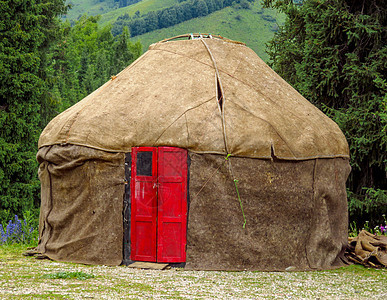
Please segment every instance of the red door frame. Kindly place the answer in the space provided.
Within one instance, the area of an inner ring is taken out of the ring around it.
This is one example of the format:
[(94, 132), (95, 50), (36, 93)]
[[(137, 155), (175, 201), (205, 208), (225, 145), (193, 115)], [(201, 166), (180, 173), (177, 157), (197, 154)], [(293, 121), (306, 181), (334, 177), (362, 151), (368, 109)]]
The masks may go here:
[[(131, 260), (158, 262), (186, 262), (187, 203), (187, 150), (174, 147), (132, 147), (132, 162), (131, 191), (132, 195), (131, 224)], [(144, 176), (137, 174), (137, 158), (140, 152), (152, 152), (152, 176)]]

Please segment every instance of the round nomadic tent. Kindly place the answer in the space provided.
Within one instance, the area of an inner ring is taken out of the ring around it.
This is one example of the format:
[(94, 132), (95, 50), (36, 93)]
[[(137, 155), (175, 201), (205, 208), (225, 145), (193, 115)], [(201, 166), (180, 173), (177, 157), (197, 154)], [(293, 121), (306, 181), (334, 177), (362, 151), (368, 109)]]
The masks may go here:
[(348, 145), (344, 136), (337, 125), (303, 97), (271, 69), (250, 49), (241, 43), (209, 35), (188, 35), (189, 39), (174, 38), (151, 45), (148, 51), (119, 74), (88, 96), (53, 119), (40, 135), (38, 155), (41, 190), (40, 238), (37, 251), (55, 260), (106, 265), (130, 264), (136, 261), (177, 264), (188, 269), (213, 270), (284, 270), (289, 267), (295, 270), (325, 269), (340, 266), (347, 240), (347, 205), (345, 183), (350, 170)]

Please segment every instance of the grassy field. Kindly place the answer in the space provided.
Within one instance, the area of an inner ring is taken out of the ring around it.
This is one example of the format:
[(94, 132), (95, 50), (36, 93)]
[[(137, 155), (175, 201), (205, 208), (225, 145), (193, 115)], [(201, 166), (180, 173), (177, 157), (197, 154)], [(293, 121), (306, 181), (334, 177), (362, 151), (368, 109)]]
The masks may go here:
[[(153, 31), (133, 38), (135, 41), (140, 40), (143, 45), (144, 52), (148, 49), (149, 45), (163, 39), (186, 33), (209, 33), (218, 34), (228, 38), (246, 43), (246, 45), (254, 50), (266, 62), (270, 59), (265, 51), (265, 45), (273, 36), (275, 31), (284, 21), (284, 15), (272, 9), (262, 9), (261, 1), (257, 1), (251, 5), (251, 9), (236, 9), (232, 6), (213, 13), (205, 17), (197, 18), (181, 23), (171, 27)], [(101, 14), (100, 26), (103, 27), (114, 21), (121, 15), (127, 13), (132, 16), (138, 9), (143, 14), (154, 10), (158, 10), (175, 4), (178, 0), (144, 0), (127, 7), (116, 9), (108, 9), (105, 2), (100, 3), (94, 0), (72, 0), (73, 4), (73, 8), (69, 11), (67, 18), (75, 20), (78, 15), (86, 13), (92, 15)]]
[(299, 299), (387, 299), (387, 270), (367, 269), (361, 266), (354, 265), (331, 271), (299, 272), (221, 272), (187, 271), (180, 269), (172, 269), (163, 271), (134, 269), (126, 267), (89, 266), (70, 263), (62, 263), (46, 260), (38, 260), (31, 257), (21, 256), (26, 247), (20, 246), (0, 246), (0, 299), (143, 299), (147, 298), (158, 299), (286, 299), (290, 298)]
[(186, 33), (209, 33), (218, 34), (228, 38), (246, 43), (246, 45), (254, 50), (264, 61), (268, 61), (269, 57), (265, 51), (265, 44), (274, 36), (274, 31), (278, 25), (284, 23), (284, 16), (271, 9), (263, 9), (258, 0), (249, 10), (236, 9), (232, 7), (229, 7), (213, 13), (205, 17), (193, 19), (176, 25), (171, 27), (153, 31), (133, 38), (135, 40), (140, 40), (143, 45), (145, 50), (153, 43), (169, 37), (171, 37)]
[(103, 26), (115, 21), (119, 16), (126, 13), (133, 17), (136, 11), (140, 11), (141, 14), (145, 14), (151, 11), (162, 10), (160, 9), (167, 8), (179, 2), (176, 0), (144, 0), (132, 5), (126, 7), (117, 9), (107, 13), (101, 15), (101, 20), (100, 22)]
[(143, 0), (139, 2), (129, 6), (120, 8), (116, 7), (110, 7), (108, 1), (101, 2), (94, 0), (71, 0), (66, 3), (72, 3), (72, 8), (68, 12), (65, 19), (71, 20), (75, 20), (81, 15), (86, 13), (89, 15), (101, 15), (101, 25), (104, 26), (111, 22), (115, 21), (119, 16), (126, 13), (132, 16), (137, 10), (144, 14), (150, 11), (157, 10), (171, 6), (179, 2), (176, 0)]

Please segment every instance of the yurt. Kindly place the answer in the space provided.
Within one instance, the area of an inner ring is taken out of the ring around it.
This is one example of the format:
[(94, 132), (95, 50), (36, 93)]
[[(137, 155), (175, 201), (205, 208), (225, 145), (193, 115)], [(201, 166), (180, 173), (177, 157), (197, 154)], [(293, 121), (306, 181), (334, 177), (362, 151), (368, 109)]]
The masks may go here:
[(335, 268), (342, 265), (343, 252), (347, 244), (347, 204), (345, 183), (350, 170), (348, 145), (343, 134), (335, 123), (304, 98), (260, 59), (254, 52), (243, 44), (217, 36), (189, 34), (154, 43), (141, 57), (98, 89), (53, 119), (41, 133), (37, 155), (41, 185), (41, 204), (38, 252), (54, 260), (91, 264), (117, 265), (138, 262), (164, 263), (196, 270), (310, 270)]

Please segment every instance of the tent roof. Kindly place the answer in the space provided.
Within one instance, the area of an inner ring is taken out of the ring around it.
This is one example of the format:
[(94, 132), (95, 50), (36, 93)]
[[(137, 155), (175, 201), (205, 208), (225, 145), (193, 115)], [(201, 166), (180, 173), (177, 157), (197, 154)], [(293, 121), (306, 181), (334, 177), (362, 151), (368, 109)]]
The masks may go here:
[(114, 152), (129, 152), (133, 146), (174, 146), (188, 149), (198, 153), (213, 153), (260, 158), (270, 158), (272, 154), (281, 159), (297, 160), (328, 157), (349, 157), (348, 143), (337, 125), (303, 97), (270, 68), (250, 49), (242, 44), (215, 38), (198, 38), (200, 39), (164, 41), (151, 45), (148, 51), (114, 78), (76, 104), (54, 118), (43, 131), (39, 140), (39, 147), (57, 144), (74, 144)]

